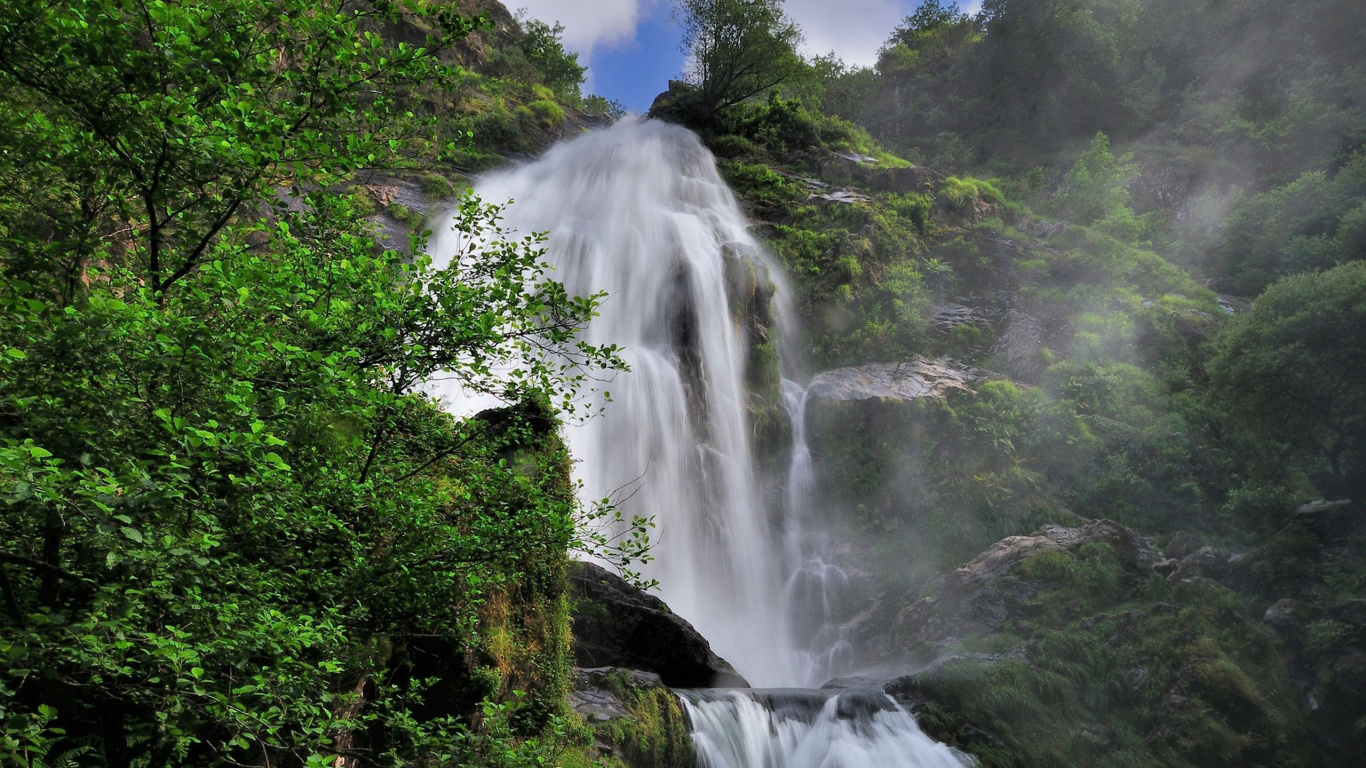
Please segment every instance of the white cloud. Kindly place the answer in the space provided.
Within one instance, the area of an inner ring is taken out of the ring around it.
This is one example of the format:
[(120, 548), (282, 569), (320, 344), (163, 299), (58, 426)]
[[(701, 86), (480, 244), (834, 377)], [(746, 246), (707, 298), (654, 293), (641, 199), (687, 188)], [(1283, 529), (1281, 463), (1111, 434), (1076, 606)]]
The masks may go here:
[(532, 17), (551, 23), (558, 21), (565, 26), (563, 40), (567, 47), (588, 56), (597, 46), (614, 46), (632, 41), (644, 10), (659, 0), (506, 0), (505, 4), (514, 11), (525, 8)]
[(878, 50), (901, 20), (910, 13), (915, 3), (894, 0), (786, 0), (787, 13), (802, 27), (805, 38), (804, 50), (808, 54), (824, 54), (833, 51), (847, 63), (869, 66), (875, 63)]

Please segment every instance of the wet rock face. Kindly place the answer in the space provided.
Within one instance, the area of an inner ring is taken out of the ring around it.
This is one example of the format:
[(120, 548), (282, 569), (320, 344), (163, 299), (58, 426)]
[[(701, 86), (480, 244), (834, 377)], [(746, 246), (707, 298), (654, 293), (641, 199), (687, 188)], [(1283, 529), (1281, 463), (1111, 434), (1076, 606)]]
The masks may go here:
[(572, 616), (576, 665), (583, 668), (617, 667), (653, 673), (666, 685), (677, 688), (748, 687), (748, 683), (729, 664), (714, 653), (706, 640), (687, 621), (672, 613), (664, 602), (632, 586), (619, 577), (592, 563), (571, 563), (571, 595), (575, 603)]
[(1021, 310), (1013, 308), (1007, 312), (1006, 317), (997, 346), (999, 351), (1003, 353), (1013, 373), (1032, 380), (1042, 374), (1043, 366), (1038, 354), (1044, 343), (1045, 336), (1043, 322), (1038, 318)]
[(879, 398), (905, 401), (930, 397), (942, 397), (952, 391), (972, 392), (971, 385), (987, 378), (987, 374), (976, 369), (956, 365), (948, 361), (917, 357), (905, 363), (880, 363), (837, 369), (821, 373), (813, 379), (808, 391), (809, 397), (834, 401), (853, 401)]

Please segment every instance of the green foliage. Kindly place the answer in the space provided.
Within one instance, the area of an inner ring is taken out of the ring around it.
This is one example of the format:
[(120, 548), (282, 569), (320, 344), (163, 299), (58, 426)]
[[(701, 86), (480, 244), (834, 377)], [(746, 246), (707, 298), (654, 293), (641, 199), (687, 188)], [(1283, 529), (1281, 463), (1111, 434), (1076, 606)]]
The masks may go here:
[(934, 32), (945, 27), (966, 21), (966, 15), (959, 11), (956, 4), (946, 6), (939, 0), (928, 0), (920, 5), (913, 14), (905, 18), (893, 33), (892, 39), (903, 44), (910, 44), (920, 37)]
[(529, 103), (518, 110), (518, 116), (543, 128), (552, 128), (564, 122), (565, 118), (565, 112), (558, 104), (550, 100), (541, 99)]
[(1294, 275), (1272, 285), (1254, 304), (1252, 311), (1234, 321), (1218, 340), (1210, 367), (1215, 384), (1231, 410), (1259, 430), (1297, 446), (1318, 466), (1320, 490), (1328, 494), (1356, 497), (1366, 488), (1366, 384), (1361, 375), (1366, 363), (1366, 263), (1355, 262), (1323, 272)]
[(734, 109), (725, 133), (734, 136), (738, 136), (755, 143), (775, 153), (783, 153), (800, 151), (820, 144), (821, 138), (817, 118), (805, 109), (801, 101), (796, 99), (784, 100), (774, 90), (765, 104), (748, 109)]
[(944, 201), (948, 207), (957, 212), (971, 212), (983, 205), (992, 205), (1004, 202), (1004, 197), (994, 185), (987, 181), (971, 178), (948, 177), (939, 189), (940, 199)]
[(590, 95), (584, 99), (583, 110), (588, 116), (618, 118), (626, 114), (624, 107), (618, 101), (610, 100), (598, 95)]
[(1142, 230), (1132, 211), (1129, 186), (1137, 175), (1137, 167), (1132, 161), (1131, 154), (1116, 158), (1111, 150), (1109, 138), (1103, 133), (1098, 133), (1089, 148), (1074, 165), (1067, 176), (1067, 188), (1058, 201), (1060, 211), (1071, 221), (1085, 225), (1098, 224), (1101, 229), (1124, 239), (1137, 240)]
[[(578, 341), (598, 297), (573, 297), (547, 276), (541, 237), (513, 237), (498, 227), (500, 208), (463, 198), (450, 220), (468, 244), (447, 266), (377, 248), (363, 199), (333, 185), (354, 170), (396, 164), (421, 127), (403, 110), (425, 88), (457, 77), (436, 55), (472, 28), (472, 21), (418, 4), (373, 4), (332, 14), (305, 3), (226, 0), (144, 6), (95, 0), (67, 5), (8, 4), (0, 12), (5, 149), (0, 158), (0, 457), (0, 724), (0, 763), (112, 766), (326, 764), (352, 753), (373, 764), (543, 765), (577, 736), (563, 716), (569, 653), (563, 582), (568, 548), (602, 544), (578, 533), (587, 518), (613, 511), (579, 509), (555, 429), (589, 374), (622, 366), (615, 350)], [(454, 420), (419, 388), (437, 374), (516, 405), (473, 418)], [(368, 30), (390, 22), (445, 32), (426, 48), (390, 42)]]
[[(523, 283), (522, 274), (538, 268), (539, 251), (525, 243), (495, 245), (476, 260), (439, 271), (393, 254), (374, 256), (370, 232), (338, 225), (352, 219), (344, 202), (314, 197), (312, 213), (229, 232), (185, 288), (160, 301), (128, 269), (106, 268), (77, 305), (53, 305), (29, 284), (14, 280), (0, 300), (6, 319), (1, 464), (8, 506), (1, 536), (15, 571), (5, 641), (18, 703), (69, 700), (98, 708), (117, 695), (127, 737), (169, 757), (271, 750), (322, 751), (341, 731), (402, 716), (420, 692), (381, 682), (386, 644), (411, 636), (439, 637), (455, 648), (478, 637), (482, 603), (561, 558), (575, 535), (575, 511), (556, 455), (517, 448), (538, 441), (536, 418), (458, 424), (411, 389), (442, 369), (471, 386), (521, 397), (564, 391), (568, 369), (527, 360), (532, 345), (564, 349), (593, 305), (570, 300), (553, 284)], [(459, 225), (468, 233), (486, 231), (497, 211), (470, 202)], [(338, 692), (345, 679), (371, 679), (379, 692), (368, 702)], [(23, 682), (30, 672), (60, 668), (70, 683), (53, 687)], [(515, 358), (530, 364), (507, 390), (492, 370)], [(241, 243), (255, 233), (270, 235), (270, 256), (258, 256)], [(79, 706), (62, 713), (80, 732), (91, 727)], [(145, 735), (154, 713), (177, 713)], [(580, 347), (583, 361), (603, 359), (599, 351)], [(403, 753), (402, 729), (386, 740)]]
[(1359, 154), (1331, 176), (1321, 171), (1305, 173), (1294, 181), (1251, 198), (1234, 211), (1213, 259), (1213, 267), (1230, 281), (1234, 288), (1249, 295), (1259, 292), (1280, 277), (1307, 270), (1331, 268), (1339, 264), (1361, 259), (1366, 252), (1366, 155)]
[(684, 52), (688, 59), (687, 81), (695, 87), (687, 105), (680, 105), (686, 122), (706, 127), (727, 110), (751, 98), (768, 92), (801, 74), (804, 66), (795, 49), (801, 37), (799, 29), (785, 14), (780, 0), (677, 0), (675, 17), (682, 27)]
[[(1211, 150), (1199, 163), (1200, 170), (1220, 175), (1224, 163), (1284, 177), (1327, 165), (1343, 147), (1357, 146), (1363, 117), (1356, 40), (1344, 30), (1361, 28), (1363, 7), (1348, 0), (1312, 0), (1291, 6), (1274, 0), (1205, 4), (1166, 0), (1139, 3), (1131, 0), (991, 0), (974, 18), (960, 14), (948, 3), (924, 4), (889, 35), (874, 71), (824, 64), (819, 74), (832, 111), (867, 126), (874, 135), (908, 157), (922, 158), (945, 170), (959, 170), (997, 159), (1013, 169), (1051, 161), (1058, 151), (1103, 132), (1119, 141), (1149, 136), (1153, 144), (1177, 143)], [(1253, 66), (1248, 65), (1244, 47), (1254, 37), (1267, 52)], [(1289, 37), (1299, 44), (1277, 47), (1272, 41)]]
[(7, 3), (0, 15), (0, 74), (9, 108), (0, 126), (0, 174), (8, 180), (6, 198), (21, 204), (1, 211), (11, 273), (45, 272), (56, 263), (70, 290), (105, 237), (123, 239), (153, 292), (162, 292), (194, 270), (233, 216), (268, 201), (277, 187), (305, 177), (327, 184), (364, 165), (372, 168), (394, 158), (408, 116), (396, 94), (423, 82), (440, 83), (453, 73), (438, 60), (439, 51), (471, 30), (471, 21), (442, 10), (428, 16), (442, 34), (424, 47), (388, 43), (369, 28), (401, 17), (400, 7), (383, 2), (333, 15), (301, 0), (212, 0), (147, 8), (122, 0), (84, 0), (60, 5), (26, 2)]
[(449, 80), (429, 82), (420, 88), (412, 110), (423, 120), (422, 136), (411, 143), (410, 153), (423, 167), (443, 167), (449, 175), (466, 175), (501, 164), (507, 154), (535, 152), (576, 125), (578, 113), (593, 117), (620, 117), (620, 106), (600, 96), (582, 96), (584, 70), (576, 54), (565, 50), (561, 37), (563, 28), (520, 16), (495, 25), (492, 21), (480, 27), (478, 42), (461, 48), (456, 57), (468, 64)]
[(580, 87), (587, 68), (579, 64), (577, 53), (566, 52), (561, 41), (563, 26), (557, 22), (552, 26), (538, 20), (521, 17), (519, 21), (525, 33), (517, 41), (518, 48), (532, 66), (540, 82), (551, 89), (556, 94), (572, 103), (581, 100)]
[[(1192, 766), (1216, 764), (1267, 764), (1305, 766), (1317, 764), (1308, 728), (1295, 706), (1296, 694), (1271, 637), (1245, 617), (1241, 604), (1226, 590), (1202, 579), (1170, 590), (1159, 580), (1133, 582), (1118, 566), (1112, 546), (1095, 543), (1073, 550), (1048, 550), (1025, 561), (1016, 570), (1039, 592), (1027, 608), (1030, 620), (1010, 625), (1018, 655), (993, 661), (964, 660), (947, 664), (917, 677), (912, 687), (936, 703), (933, 711), (918, 718), (931, 734), (961, 744), (988, 766), (1092, 765), (1097, 766)], [(976, 738), (968, 723), (999, 736), (1004, 744)], [(994, 635), (974, 641), (988, 643)]]

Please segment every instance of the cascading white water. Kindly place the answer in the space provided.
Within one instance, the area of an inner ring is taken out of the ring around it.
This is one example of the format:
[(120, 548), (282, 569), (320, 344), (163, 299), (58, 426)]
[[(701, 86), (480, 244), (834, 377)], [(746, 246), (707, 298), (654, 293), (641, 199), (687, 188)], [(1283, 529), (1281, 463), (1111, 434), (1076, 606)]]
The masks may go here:
[(815, 685), (848, 671), (853, 649), (847, 639), (848, 627), (843, 615), (847, 607), (844, 599), (848, 584), (846, 572), (832, 562), (826, 537), (812, 534), (815, 528), (811, 503), (815, 497), (816, 485), (812, 458), (806, 436), (807, 389), (794, 381), (785, 378), (782, 382), (784, 402), (792, 427), (792, 447), (784, 497), (784, 511), (790, 522), (788, 528), (787, 555), (790, 561), (799, 564), (786, 584), (785, 601), (792, 616), (792, 623), (805, 683)]
[[(661, 123), (630, 119), (554, 147), (536, 162), (486, 177), (477, 185), (477, 195), (490, 202), (513, 201), (503, 222), (512, 232), (550, 232), (546, 258), (572, 295), (610, 294), (585, 332), (588, 343), (620, 345), (631, 370), (611, 382), (612, 403), (604, 414), (565, 431), (587, 498), (618, 497), (626, 514), (656, 518), (652, 562), (644, 572), (659, 581), (661, 596), (754, 685), (814, 685), (836, 670), (845, 648), (836, 618), (842, 572), (826, 564), (819, 546), (811, 546), (805, 524), (811, 518), (811, 466), (804, 435), (805, 391), (791, 380), (783, 383), (795, 439), (781, 516), (770, 515), (759, 489), (750, 442), (744, 377), (747, 352), (727, 294), (726, 260), (746, 255), (766, 259), (709, 153), (693, 133)], [(687, 693), (700, 755), (712, 768), (873, 768), (877, 766), (958, 766), (948, 750), (926, 738), (908, 715), (880, 693), (857, 697), (816, 691), (779, 697), (757, 691), (729, 697)], [(437, 261), (460, 250), (459, 233), (447, 232), (434, 239), (430, 250)], [(779, 306), (779, 331), (789, 351), (795, 332), (790, 308)], [(782, 714), (804, 700), (808, 717), (792, 718)]]
[[(791, 567), (782, 544), (781, 521), (770, 520), (758, 490), (750, 446), (744, 382), (746, 351), (726, 293), (725, 260), (743, 252), (763, 259), (734, 198), (718, 174), (712, 156), (692, 132), (662, 123), (630, 119), (551, 148), (539, 161), (484, 178), (475, 191), (487, 202), (512, 201), (503, 223), (521, 233), (549, 231), (547, 261), (572, 295), (609, 294), (585, 335), (590, 344), (619, 344), (632, 370), (610, 383), (612, 402), (604, 414), (566, 432), (588, 499), (625, 498), (623, 512), (656, 518), (652, 556), (644, 574), (659, 581), (662, 598), (709, 639), (716, 651), (756, 685), (779, 685), (797, 682), (782, 589)], [(438, 238), (431, 246), (435, 257), (456, 248)]]
[(696, 733), (694, 740), (700, 768), (961, 768), (966, 762), (959, 753), (925, 736), (908, 713), (879, 691), (774, 690), (768, 691), (683, 692), (682, 698)]

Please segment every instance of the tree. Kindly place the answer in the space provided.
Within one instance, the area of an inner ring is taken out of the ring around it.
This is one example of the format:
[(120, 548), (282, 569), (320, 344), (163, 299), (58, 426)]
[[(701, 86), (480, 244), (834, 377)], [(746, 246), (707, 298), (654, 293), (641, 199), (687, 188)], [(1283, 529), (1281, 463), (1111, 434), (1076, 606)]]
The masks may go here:
[(941, 0), (925, 0), (912, 15), (905, 17), (902, 22), (894, 31), (888, 44), (899, 44), (914, 45), (916, 38), (945, 26), (961, 23), (969, 18), (959, 10), (955, 4), (944, 5)]
[(562, 44), (563, 26), (558, 22), (553, 25), (519, 15), (518, 19), (525, 33), (518, 41), (518, 46), (537, 73), (540, 80), (554, 92), (573, 102), (578, 102), (581, 98), (580, 88), (587, 67), (579, 64), (578, 54), (566, 51)]
[[(434, 55), (474, 23), (416, 4), (254, 0), (19, 2), (0, 9), (0, 420), (0, 765), (34, 765), (38, 755), (80, 754), (79, 764), (112, 768), (172, 766), (478, 764), (487, 740), (474, 732), (470, 710), (488, 696), (480, 733), (494, 733), (514, 713), (524, 737), (553, 722), (563, 703), (569, 662), (561, 613), (566, 555), (581, 519), (556, 431), (559, 410), (588, 372), (621, 364), (613, 349), (578, 341), (597, 298), (572, 296), (547, 277), (540, 237), (513, 237), (498, 227), (499, 208), (465, 198), (452, 220), (471, 248), (440, 270), (425, 258), (383, 249), (346, 184), (350, 172), (402, 161), (409, 118), (403, 106), (452, 73)], [(439, 373), (504, 396), (515, 406), (480, 418), (454, 419), (418, 388)], [(513, 676), (465, 666), (490, 663), (483, 637), (495, 630), (545, 655)], [(539, 620), (493, 626), (486, 604), (509, 595), (546, 613)], [(373, 30), (406, 22), (435, 33), (425, 48), (393, 43)], [(530, 741), (496, 745), (500, 765), (547, 764)]]
[[(0, 124), (0, 177), (6, 180), (4, 196), (21, 204), (0, 209), (0, 215), (21, 213), (6, 223), (9, 269), (42, 272), (59, 263), (69, 292), (94, 251), (115, 239), (151, 289), (159, 295), (194, 270), (235, 215), (273, 200), (277, 189), (304, 180), (323, 185), (365, 166), (373, 168), (395, 158), (410, 117), (398, 96), (420, 84), (449, 82), (455, 71), (439, 62), (437, 54), (475, 29), (475, 20), (429, 8), (425, 0), (314, 3), (310, 0), (200, 0), (188, 3), (145, 3), (134, 0), (81, 0), (59, 3), (17, 0), (0, 8), (0, 83), (9, 112)], [(425, 46), (387, 43), (375, 29), (401, 22), (420, 14), (433, 31)]]
[(1327, 271), (1295, 275), (1276, 282), (1255, 301), (1251, 311), (1235, 320), (1216, 342), (1216, 353), (1209, 366), (1215, 385), (1237, 415), (1254, 428), (1304, 451), (1319, 472), (1322, 493), (1366, 499), (1366, 262), (1353, 262)]
[(690, 109), (701, 124), (709, 123), (725, 110), (783, 84), (804, 71), (804, 65), (795, 49), (801, 38), (800, 30), (784, 13), (781, 0), (679, 0), (674, 15), (683, 28), (683, 51), (688, 57), (687, 81), (696, 89)]

